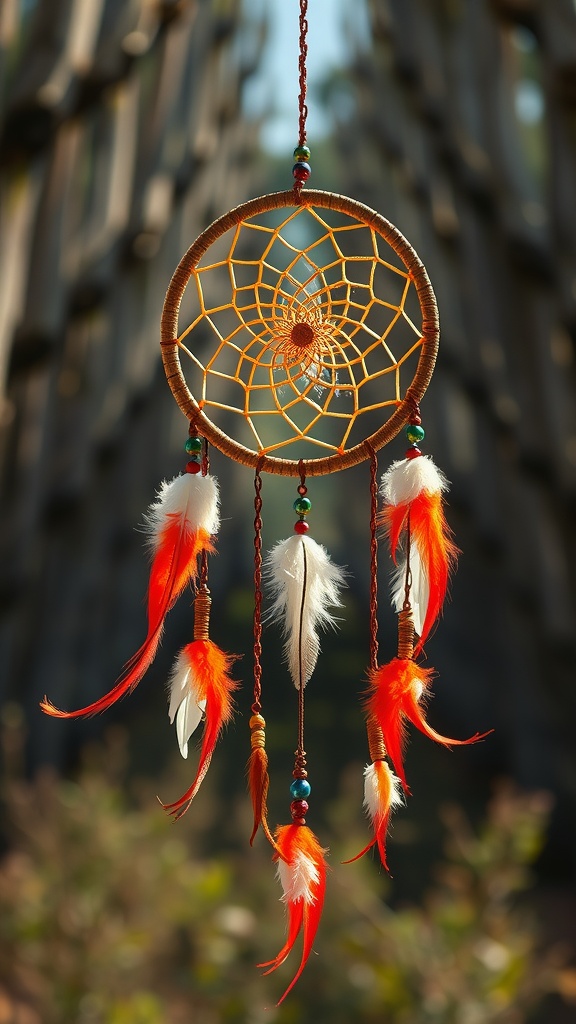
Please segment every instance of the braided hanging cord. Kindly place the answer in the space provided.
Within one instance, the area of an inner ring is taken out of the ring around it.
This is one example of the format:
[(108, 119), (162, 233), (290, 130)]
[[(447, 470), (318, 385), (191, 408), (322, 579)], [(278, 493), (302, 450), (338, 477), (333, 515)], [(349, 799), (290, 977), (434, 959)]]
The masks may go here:
[(253, 626), (253, 667), (254, 685), (252, 711), (255, 715), (261, 713), (261, 700), (262, 688), (261, 684), (262, 672), (261, 660), (262, 652), (262, 556), (262, 520), (261, 516), (262, 506), (262, 479), (259, 466), (255, 470), (254, 484), (255, 492), (254, 507), (255, 511), (254, 526), (254, 603)]
[(306, 103), (307, 83), (307, 69), (306, 65), (308, 50), (307, 41), (308, 23), (307, 18), (308, 0), (300, 0), (299, 31), (299, 60), (298, 64), (299, 72), (299, 129), (298, 142), (299, 146), (304, 146), (307, 140), (306, 129), (306, 121), (308, 112), (308, 108)]

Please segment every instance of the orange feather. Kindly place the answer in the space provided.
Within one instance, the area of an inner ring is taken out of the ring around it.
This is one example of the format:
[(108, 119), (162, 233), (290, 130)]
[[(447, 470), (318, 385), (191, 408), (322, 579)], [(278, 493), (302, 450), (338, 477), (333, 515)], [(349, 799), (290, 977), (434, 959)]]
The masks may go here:
[(205, 724), (197, 772), (192, 785), (177, 801), (162, 806), (177, 820), (186, 812), (197, 793), (209, 767), (216, 744), (223, 727), (229, 722), (233, 713), (233, 704), (232, 693), (239, 686), (229, 675), (230, 668), (237, 656), (223, 653), (210, 639), (194, 641), (182, 650), (181, 657), (189, 661), (191, 682), (196, 702), (205, 701)]
[(248, 781), (253, 811), (253, 829), (250, 838), (250, 845), (252, 845), (260, 824), (268, 840), (274, 845), (274, 841), (269, 829), (267, 819), (267, 799), (269, 787), (268, 760), (266, 752), (261, 746), (252, 751), (248, 764)]
[(476, 734), (468, 739), (462, 740), (444, 737), (431, 727), (425, 720), (425, 700), (429, 695), (434, 669), (423, 668), (410, 659), (394, 658), (390, 663), (369, 672), (370, 687), (366, 704), (367, 712), (375, 716), (381, 728), (387, 752), (405, 791), (409, 792), (403, 764), (403, 751), (406, 741), (406, 721), (410, 722), (429, 738), (448, 747), (455, 745), (466, 745), (484, 738), (488, 733)]

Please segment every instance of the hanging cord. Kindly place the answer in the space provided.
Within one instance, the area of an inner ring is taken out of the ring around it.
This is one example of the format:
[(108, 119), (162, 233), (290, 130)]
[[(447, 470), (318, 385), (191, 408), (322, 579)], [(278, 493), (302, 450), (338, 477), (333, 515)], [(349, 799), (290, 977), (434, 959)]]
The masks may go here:
[[(302, 663), (302, 651), (300, 648), (299, 667), (298, 710), (298, 729), (297, 748), (295, 752), (294, 777), (303, 779), (307, 777), (306, 764), (306, 752), (304, 748), (305, 693)], [(299, 634), (302, 638), (302, 626), (304, 615), (307, 592), (308, 566), (306, 548), (303, 543), (302, 547), (303, 559), (303, 570), (302, 593), (300, 612), (300, 625)], [(297, 490), (302, 499), (307, 493), (305, 466), (304, 461), (300, 459), (298, 465), (300, 483)]]
[(292, 173), (294, 180), (294, 196), (296, 204), (302, 202), (301, 195), (303, 186), (310, 176), (311, 168), (309, 163), (310, 155), (310, 150), (306, 144), (306, 121), (308, 110), (306, 102), (307, 84), (307, 70), (306, 63), (308, 50), (307, 41), (308, 23), (307, 18), (308, 0), (300, 0), (299, 31), (299, 56), (298, 60), (299, 80), (299, 89), (298, 106), (299, 110), (298, 127), (298, 144), (293, 154), (296, 161), (292, 169)]
[[(375, 673), (378, 669), (378, 540), (377, 536), (379, 491), (378, 484), (378, 461), (377, 454), (373, 447), (367, 442), (370, 458), (370, 610), (369, 617), (370, 631), (369, 652), (370, 670)], [(381, 726), (374, 715), (368, 715), (366, 722), (368, 745), (371, 763), (382, 760), (386, 757), (386, 750)]]
[(307, 81), (307, 69), (306, 65), (308, 50), (307, 41), (308, 23), (307, 18), (308, 0), (300, 0), (300, 4), (299, 27), (300, 31), (299, 40), (299, 58), (298, 62), (299, 74), (299, 127), (298, 142), (299, 146), (304, 146), (307, 138), (306, 131), (306, 120), (308, 112), (308, 108), (306, 103)]
[(403, 659), (411, 659), (414, 651), (415, 629), (410, 596), (412, 581), (412, 576), (410, 564), (411, 548), (411, 534), (410, 511), (408, 509), (406, 527), (406, 568), (404, 588), (404, 599), (403, 606), (398, 615), (398, 642), (397, 657)]
[(378, 652), (379, 648), (378, 641), (378, 551), (377, 528), (378, 500), (378, 463), (376, 451), (369, 444), (370, 458), (370, 498), (371, 502), (370, 519), (370, 641), (369, 649), (370, 655), (370, 668), (375, 671), (378, 666)]
[(262, 488), (261, 467), (261, 460), (259, 460), (255, 472), (254, 484), (255, 492), (254, 507), (255, 511), (254, 528), (254, 614), (253, 621), (254, 695), (254, 701), (252, 705), (252, 711), (255, 716), (261, 713), (261, 685), (262, 669), (261, 665), (262, 647), (261, 643), (262, 629), (262, 527), (262, 520), (261, 516), (262, 504), (261, 492)]

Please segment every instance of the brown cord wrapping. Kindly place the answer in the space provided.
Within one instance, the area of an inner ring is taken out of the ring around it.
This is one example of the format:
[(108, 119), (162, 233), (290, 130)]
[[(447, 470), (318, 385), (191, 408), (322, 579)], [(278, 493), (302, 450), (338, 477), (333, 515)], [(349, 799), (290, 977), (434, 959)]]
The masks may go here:
[(204, 585), (198, 592), (194, 601), (194, 640), (205, 640), (209, 639), (209, 624), (211, 604), (211, 599), (210, 592)]
[(366, 723), (367, 735), (370, 759), (373, 764), (376, 761), (385, 759), (386, 755), (386, 748), (384, 742), (382, 730), (375, 716), (369, 715)]
[(251, 749), (254, 750), (258, 748), (265, 749), (265, 719), (259, 714), (255, 714), (250, 718), (249, 725), (251, 732)]
[[(385, 239), (402, 261), (415, 287), (422, 316), (422, 340), (417, 367), (412, 382), (390, 418), (370, 437), (345, 452), (303, 462), (306, 476), (322, 475), (348, 468), (371, 457), (371, 450), (377, 451), (396, 436), (425, 392), (433, 373), (439, 342), (439, 321), (436, 300), (425, 268), (413, 248), (396, 227), (374, 210), (350, 198), (323, 191), (303, 189), (298, 200), (300, 205), (330, 209), (353, 217)], [(161, 320), (161, 353), (168, 383), (181, 410), (222, 453), (242, 464), (278, 475), (300, 476), (300, 467), (297, 461), (270, 456), (252, 451), (226, 435), (206, 417), (188, 387), (180, 363), (178, 343), (178, 315), (184, 291), (201, 258), (214, 242), (232, 228), (258, 214), (295, 205), (294, 189), (253, 199), (230, 211), (207, 228), (196, 240), (183, 257), (175, 271), (167, 292)]]
[(412, 609), (409, 607), (401, 610), (398, 615), (398, 658), (407, 659), (412, 659), (414, 648), (415, 628), (412, 613)]

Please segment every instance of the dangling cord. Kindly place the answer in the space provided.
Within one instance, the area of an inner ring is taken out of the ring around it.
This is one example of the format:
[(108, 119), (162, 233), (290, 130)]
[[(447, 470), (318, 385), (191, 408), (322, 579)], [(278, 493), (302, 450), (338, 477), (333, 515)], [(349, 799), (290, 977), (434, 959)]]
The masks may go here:
[[(378, 484), (378, 465), (377, 454), (368, 441), (368, 447), (370, 454), (370, 620), (370, 643), (369, 650), (370, 654), (369, 663), (371, 672), (376, 673), (378, 669), (378, 654), (379, 650), (378, 637), (378, 540), (377, 536), (379, 491)], [(377, 761), (385, 761), (386, 753), (382, 729), (374, 715), (368, 715), (366, 722), (367, 736), (370, 761), (373, 767)]]
[(408, 508), (406, 524), (406, 569), (404, 587), (404, 599), (403, 606), (398, 615), (398, 645), (397, 654), (398, 658), (411, 660), (414, 652), (415, 629), (410, 596), (412, 583), (412, 576), (410, 564), (411, 546), (411, 534), (410, 511)]
[[(188, 439), (185, 447), (192, 460), (187, 467), (205, 477), (209, 475), (210, 467), (209, 447), (206, 437), (201, 434), (196, 420), (192, 418), (189, 422)], [(200, 570), (195, 589), (196, 594), (203, 594), (209, 597), (210, 592), (208, 588), (208, 555), (206, 550), (202, 549), (200, 560)], [(207, 631), (205, 638), (209, 637)]]
[(308, 23), (307, 18), (308, 0), (300, 0), (299, 30), (299, 57), (298, 61), (299, 77), (299, 117), (298, 144), (293, 154), (295, 161), (292, 171), (294, 180), (294, 194), (297, 202), (301, 203), (301, 189), (310, 176), (311, 170), (309, 162), (310, 150), (307, 145), (306, 122), (308, 108), (306, 103), (307, 83), (307, 70), (306, 63), (308, 51), (307, 41)]
[[(208, 556), (206, 550), (202, 549), (199, 578), (199, 591), (207, 595), (211, 594), (208, 588)], [(208, 440), (204, 436), (203, 443), (201, 466), (201, 473), (203, 477), (209, 475), (210, 467), (210, 460)]]
[[(308, 809), (307, 797), (310, 793), (310, 786), (307, 781), (306, 756), (304, 745), (305, 700), (305, 682), (303, 677), (302, 652), (300, 650), (299, 665), (297, 746), (293, 774), (294, 781), (289, 789), (293, 798), (291, 806), (292, 821), (296, 824), (305, 825), (305, 815)], [(300, 483), (297, 489), (299, 496), (293, 507), (300, 517), (294, 528), (296, 535), (304, 536), (309, 528), (306, 519), (311, 506), (307, 492), (304, 460), (300, 460), (298, 465)], [(302, 594), (300, 613), (300, 625), (299, 634), (301, 638), (307, 590), (308, 566), (306, 548), (302, 543), (303, 565)]]
[(378, 469), (377, 455), (372, 446), (368, 444), (370, 453), (370, 498), (371, 502), (370, 521), (370, 649), (370, 669), (375, 671), (378, 666), (378, 585), (377, 581), (378, 569), (378, 550), (377, 527), (378, 505), (378, 481), (377, 477)]
[(254, 606), (253, 627), (254, 685), (252, 711), (254, 715), (261, 715), (261, 684), (262, 670), (261, 663), (262, 647), (261, 643), (262, 631), (261, 611), (262, 605), (262, 520), (261, 516), (262, 506), (261, 492), (262, 488), (262, 481), (259, 462), (256, 468), (254, 482), (255, 492), (254, 507), (255, 511), (254, 528)]
[(262, 500), (261, 493), (262, 489), (261, 466), (263, 460), (259, 460), (256, 467), (254, 483), (255, 491), (254, 507), (255, 511), (254, 526), (254, 605), (253, 628), (253, 668), (254, 682), (252, 712), (249, 724), (251, 732), (251, 753), (248, 766), (248, 778), (254, 818), (250, 844), (252, 844), (260, 824), (267, 839), (276, 850), (276, 845), (268, 826), (267, 817), (267, 796), (269, 787), (268, 762), (265, 746), (265, 720), (261, 713), (262, 675), (261, 657), (262, 653), (261, 639), (262, 635)]
[(410, 510), (408, 510), (406, 526), (406, 569), (404, 589), (405, 595), (402, 609), (398, 615), (398, 639), (397, 658), (411, 660), (414, 652), (415, 629), (410, 596), (412, 581), (410, 565), (411, 536), (410, 519)]

